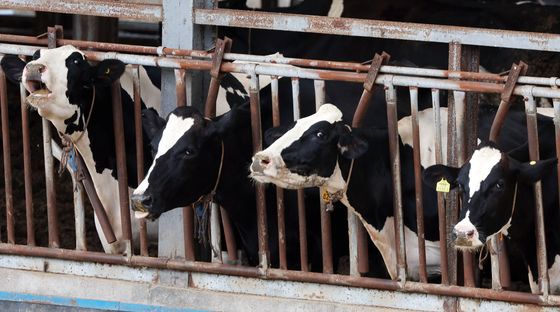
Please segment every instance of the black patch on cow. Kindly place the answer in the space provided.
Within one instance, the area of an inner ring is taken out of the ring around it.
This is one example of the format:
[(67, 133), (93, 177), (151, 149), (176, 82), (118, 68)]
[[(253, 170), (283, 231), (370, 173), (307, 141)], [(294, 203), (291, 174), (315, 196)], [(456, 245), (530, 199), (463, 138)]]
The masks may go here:
[[(66, 128), (66, 134), (70, 135), (75, 132), (78, 131), (84, 131), (84, 123), (83, 118), (78, 117), (80, 116), (80, 115), (77, 109), (74, 114), (69, 118), (63, 121), (67, 127)], [(78, 124), (74, 123), (78, 120)]]
[[(248, 92), (244, 87), (234, 76), (230, 74), (226, 74), (221, 80), (220, 85), (226, 92), (226, 100), (230, 107), (234, 107), (238, 105), (241, 105), (246, 102), (249, 98)], [(233, 92), (230, 90), (233, 89)]]
[(22, 73), (26, 63), (17, 56), (13, 55), (7, 55), (2, 58), (0, 63), (3, 70), (5, 74), (9, 81), (13, 83), (17, 83), (21, 82), (22, 77)]

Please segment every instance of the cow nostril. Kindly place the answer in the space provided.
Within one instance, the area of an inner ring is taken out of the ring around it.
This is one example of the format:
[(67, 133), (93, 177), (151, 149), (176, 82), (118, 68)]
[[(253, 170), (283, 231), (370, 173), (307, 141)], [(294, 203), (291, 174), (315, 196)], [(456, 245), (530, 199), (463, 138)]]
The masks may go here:
[(261, 165), (266, 166), (270, 163), (270, 159), (267, 157), (263, 158), (260, 161)]
[(466, 234), (468, 238), (472, 238), (474, 234), (474, 230), (471, 230), (466, 233)]
[(47, 67), (43, 65), (39, 65), (41, 66), (38, 66), (38, 71), (41, 73), (45, 72), (46, 68)]

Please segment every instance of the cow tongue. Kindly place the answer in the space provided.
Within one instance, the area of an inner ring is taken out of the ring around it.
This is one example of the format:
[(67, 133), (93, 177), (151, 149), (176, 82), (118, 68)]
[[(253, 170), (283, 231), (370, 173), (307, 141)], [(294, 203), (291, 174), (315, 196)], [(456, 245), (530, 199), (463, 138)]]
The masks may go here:
[(40, 89), (33, 92), (26, 98), (27, 102), (33, 106), (38, 106), (45, 103), (48, 99), (48, 95), (51, 93), (48, 89), (44, 88), (46, 89)]
[(146, 218), (149, 214), (149, 212), (137, 211), (135, 211), (135, 218), (137, 219), (141, 219)]

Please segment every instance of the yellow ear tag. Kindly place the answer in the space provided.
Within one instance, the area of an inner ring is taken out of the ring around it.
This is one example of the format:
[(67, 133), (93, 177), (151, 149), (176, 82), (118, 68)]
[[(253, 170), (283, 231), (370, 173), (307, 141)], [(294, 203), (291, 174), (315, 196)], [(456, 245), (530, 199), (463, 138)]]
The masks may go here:
[(110, 72), (110, 68), (108, 68), (110, 67), (106, 68), (105, 73), (106, 74), (108, 75)]
[(446, 179), (442, 178), (436, 185), (436, 191), (439, 192), (448, 193), (450, 190), (450, 185), (448, 181)]
[(325, 203), (329, 203), (331, 202), (331, 198), (328, 192), (328, 191), (324, 190), (326, 191), (323, 191), (322, 195), (322, 199)]
[(532, 166), (536, 165), (536, 161), (532, 160), (534, 161), (530, 161), (529, 164)]

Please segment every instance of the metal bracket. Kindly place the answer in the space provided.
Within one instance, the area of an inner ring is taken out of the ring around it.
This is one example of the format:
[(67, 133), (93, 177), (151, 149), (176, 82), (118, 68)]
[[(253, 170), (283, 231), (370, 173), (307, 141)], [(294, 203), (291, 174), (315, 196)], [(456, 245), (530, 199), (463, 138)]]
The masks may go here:
[(232, 43), (231, 39), (226, 37), (222, 40), (217, 38), (214, 53), (212, 59), (212, 66), (210, 71), (211, 79), (208, 91), (207, 99), (205, 105), (205, 117), (211, 118), (215, 116), (216, 110), (216, 102), (222, 75), (220, 71), (221, 66), (223, 62), (224, 54), (229, 52), (231, 48)]
[(386, 65), (390, 59), (390, 55), (383, 51), (380, 55), (376, 53), (371, 64), (364, 82), (364, 91), (361, 97), (355, 112), (353, 119), (352, 126), (355, 127), (360, 126), (363, 120), (369, 102), (372, 96), (372, 92), (375, 81), (379, 73), (380, 69), (382, 65)]

